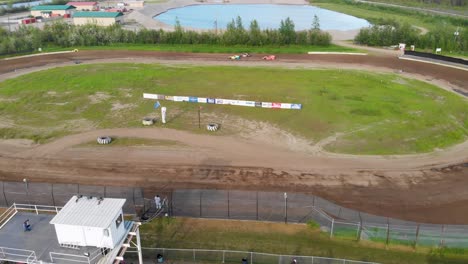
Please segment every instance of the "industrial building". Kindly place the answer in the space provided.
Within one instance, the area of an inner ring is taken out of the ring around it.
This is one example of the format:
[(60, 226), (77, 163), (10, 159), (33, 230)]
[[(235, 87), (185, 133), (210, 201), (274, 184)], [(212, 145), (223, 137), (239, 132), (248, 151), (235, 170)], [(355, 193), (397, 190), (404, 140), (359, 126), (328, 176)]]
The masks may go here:
[(116, 24), (123, 24), (124, 20), (123, 18), (123, 14), (120, 12), (92, 12), (78, 11), (80, 12), (75, 12), (73, 19), (74, 24), (76, 25), (95, 24), (101, 26), (108, 26)]
[(31, 15), (34, 17), (43, 17), (45, 18), (57, 16), (62, 16), (67, 17), (72, 16), (76, 8), (74, 6), (66, 5), (37, 5), (39, 6), (35, 6), (31, 7)]
[(99, 9), (98, 4), (97, 2), (68, 2), (67, 5), (70, 5), (76, 7), (76, 10), (79, 11), (96, 11)]

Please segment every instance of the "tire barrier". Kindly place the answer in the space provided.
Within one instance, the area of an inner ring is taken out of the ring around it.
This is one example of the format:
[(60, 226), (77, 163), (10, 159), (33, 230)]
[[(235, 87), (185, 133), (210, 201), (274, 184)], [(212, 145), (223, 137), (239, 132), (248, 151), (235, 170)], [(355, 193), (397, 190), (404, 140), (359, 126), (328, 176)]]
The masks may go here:
[(206, 126), (206, 127), (208, 131), (217, 131), (219, 129), (219, 125), (215, 123), (211, 123)]
[(101, 136), (97, 138), (97, 143), (100, 144), (110, 144), (112, 140), (112, 138), (108, 136)]
[(154, 124), (154, 120), (153, 118), (149, 118), (147, 117), (142, 120), (142, 124), (146, 126), (149, 126)]

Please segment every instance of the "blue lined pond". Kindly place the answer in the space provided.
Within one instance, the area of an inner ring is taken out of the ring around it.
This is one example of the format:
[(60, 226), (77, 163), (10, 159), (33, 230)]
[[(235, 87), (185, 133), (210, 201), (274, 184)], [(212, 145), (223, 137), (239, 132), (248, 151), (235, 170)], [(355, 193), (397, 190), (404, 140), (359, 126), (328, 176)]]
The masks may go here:
[(242, 21), (245, 28), (249, 27), (251, 21), (256, 19), (262, 29), (276, 29), (280, 27), (280, 22), (288, 17), (292, 19), (295, 25), (295, 30), (300, 30), (311, 29), (314, 15), (319, 16), (321, 30), (353, 30), (369, 26), (369, 23), (365, 20), (348, 15), (308, 5), (286, 5), (264, 4), (216, 4), (214, 5), (195, 5), (172, 9), (165, 12), (154, 17), (154, 19), (169, 25), (175, 25), (177, 18), (182, 26), (187, 28), (212, 29), (216, 28), (221, 29), (226, 28), (226, 25), (238, 16), (242, 17)]

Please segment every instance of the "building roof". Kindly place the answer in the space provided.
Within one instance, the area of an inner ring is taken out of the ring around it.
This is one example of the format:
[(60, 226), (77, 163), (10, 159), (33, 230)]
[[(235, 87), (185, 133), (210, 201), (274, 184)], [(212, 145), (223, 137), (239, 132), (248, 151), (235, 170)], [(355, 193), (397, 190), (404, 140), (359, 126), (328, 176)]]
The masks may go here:
[(37, 5), (39, 6), (35, 6), (31, 7), (31, 10), (34, 11), (41, 11), (58, 10), (64, 10), (75, 9), (75, 7), (74, 6), (66, 5)]
[(92, 6), (97, 5), (97, 2), (68, 2), (67, 5), (76, 6), (74, 7), (79, 6)]
[(80, 198), (74, 195), (59, 212), (50, 222), (50, 224), (56, 224), (91, 227), (104, 228), (108, 228), (117, 214), (121, 211), (126, 199), (104, 198), (101, 200), (96, 197), (92, 197), (84, 196)]
[(84, 11), (82, 12), (75, 12), (73, 16), (74, 17), (95, 18), (115, 18), (124, 15), (120, 12), (90, 12)]

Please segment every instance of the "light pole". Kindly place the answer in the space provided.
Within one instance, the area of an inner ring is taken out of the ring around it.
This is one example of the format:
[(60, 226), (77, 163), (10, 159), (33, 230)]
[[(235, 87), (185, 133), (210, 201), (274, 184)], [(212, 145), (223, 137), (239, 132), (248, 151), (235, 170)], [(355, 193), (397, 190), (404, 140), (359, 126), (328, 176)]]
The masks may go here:
[(27, 199), (27, 200), (30, 205), (29, 193), (28, 186), (28, 182), (26, 178), (24, 178), (23, 181), (25, 183), (25, 187)]
[(285, 202), (284, 209), (284, 219), (286, 225), (287, 223), (287, 194), (288, 193), (284, 192), (284, 204)]

